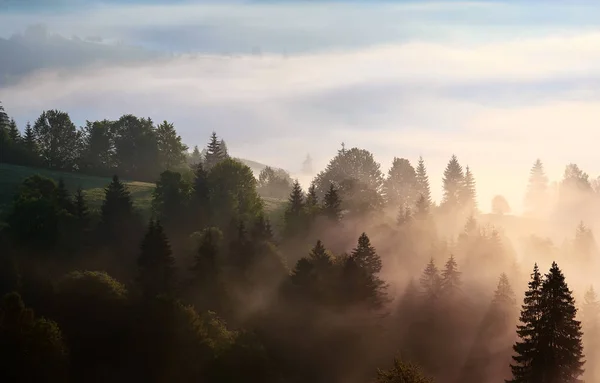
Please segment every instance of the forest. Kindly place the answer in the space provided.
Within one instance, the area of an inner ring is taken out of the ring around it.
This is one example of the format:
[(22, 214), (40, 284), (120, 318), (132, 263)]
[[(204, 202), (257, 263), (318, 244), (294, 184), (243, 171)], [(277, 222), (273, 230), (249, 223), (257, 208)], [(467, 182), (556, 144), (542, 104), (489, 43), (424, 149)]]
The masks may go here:
[[(127, 114), (116, 120), (90, 121), (78, 129), (65, 111), (49, 110), (21, 129), (0, 105), (0, 163), (109, 177), (100, 208), (91, 208), (81, 188), (72, 193), (61, 179), (51, 179), (35, 173), (23, 180), (0, 220), (0, 382), (234, 382), (447, 383), (557, 383), (598, 382), (600, 303), (593, 287), (600, 264), (600, 252), (592, 230), (600, 203), (600, 187), (575, 164), (567, 164), (562, 181), (550, 182), (541, 160), (532, 159), (523, 215), (511, 215), (507, 201), (499, 194), (492, 202), (492, 214), (483, 214), (478, 206), (475, 174), (452, 155), (443, 174), (443, 199), (433, 201), (425, 159), (396, 158), (386, 175), (370, 151), (342, 146), (306, 190), (284, 170), (267, 167), (258, 174), (230, 155), (224, 140), (213, 133), (204, 149), (184, 145), (173, 124)], [(149, 215), (136, 209), (123, 178), (156, 183)], [(265, 197), (282, 198), (281, 218), (272, 223), (264, 203)]]

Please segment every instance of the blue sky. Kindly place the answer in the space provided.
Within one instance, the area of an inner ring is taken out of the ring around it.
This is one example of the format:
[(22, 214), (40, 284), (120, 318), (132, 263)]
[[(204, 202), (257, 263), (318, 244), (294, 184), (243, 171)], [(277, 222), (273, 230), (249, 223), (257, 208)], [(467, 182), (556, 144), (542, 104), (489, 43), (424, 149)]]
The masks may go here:
[[(600, 132), (599, 82), (600, 78), (600, 7), (588, 2), (571, 3), (557, 2), (366, 2), (281, 2), (277, 1), (221, 2), (92, 2), (80, 0), (56, 1), (51, 8), (46, 1), (29, 1), (0, 14), (0, 81), (0, 100), (21, 125), (37, 116), (44, 109), (57, 108), (69, 111), (79, 125), (87, 119), (114, 118), (128, 112), (173, 121), (187, 143), (203, 145), (211, 131), (215, 129), (238, 155), (297, 171), (308, 151), (322, 167), (343, 142), (372, 150), (386, 171), (394, 156), (415, 160), (422, 154), (429, 165), (435, 196), (439, 198), (441, 173), (449, 157), (454, 153), (477, 175), (480, 207), (486, 211), (494, 194), (504, 194), (515, 210), (519, 211), (529, 168), (538, 156), (546, 163), (551, 178), (558, 181), (567, 162), (576, 162), (594, 178), (600, 174), (600, 155), (595, 154)], [(47, 34), (25, 33), (26, 38), (11, 37), (40, 22), (46, 26)], [(93, 37), (102, 44), (72, 40), (73, 35), (81, 39)]]

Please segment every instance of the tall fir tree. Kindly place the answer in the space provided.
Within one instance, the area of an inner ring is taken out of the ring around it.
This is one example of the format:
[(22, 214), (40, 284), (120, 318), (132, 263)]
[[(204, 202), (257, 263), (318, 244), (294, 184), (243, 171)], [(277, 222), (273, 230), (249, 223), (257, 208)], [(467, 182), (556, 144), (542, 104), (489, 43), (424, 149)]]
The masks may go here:
[(460, 292), (462, 283), (461, 278), (461, 274), (458, 270), (458, 266), (452, 254), (447, 261), (441, 276), (440, 289), (441, 293), (445, 298), (449, 298), (451, 299), (457, 296)]
[(253, 225), (251, 232), (252, 239), (255, 241), (266, 241), (271, 242), (273, 239), (273, 235), (271, 225), (268, 219), (265, 219), (264, 214), (259, 214)]
[(224, 158), (226, 158), (230, 157), (229, 155), (228, 148), (225, 141), (222, 138), (219, 143), (219, 147), (222, 154)]
[(297, 179), (293, 184), (288, 200), (288, 204), (284, 216), (284, 235), (289, 238), (294, 236), (303, 235), (306, 228), (306, 219), (305, 210), (304, 193)]
[(439, 297), (441, 290), (441, 278), (437, 267), (432, 257), (427, 265), (420, 279), (421, 292), (427, 300), (435, 300)]
[(24, 148), (29, 155), (37, 157), (39, 155), (38, 148), (34, 132), (29, 122), (27, 122), (24, 132), (22, 143)]
[(375, 274), (380, 272), (382, 268), (382, 262), (374, 247), (371, 245), (369, 237), (363, 232), (360, 236), (358, 240), (357, 246), (352, 251), (351, 255), (356, 261), (359, 266), (366, 270), (371, 274)]
[(543, 307), (542, 306), (542, 277), (539, 271), (537, 264), (535, 264), (525, 296), (520, 315), (520, 323), (517, 327), (517, 334), (520, 339), (515, 344), (513, 348), (516, 355), (512, 356), (514, 363), (510, 365), (512, 373), (512, 379), (507, 381), (509, 383), (519, 383), (542, 382), (543, 375), (541, 370), (545, 367), (539, 351), (540, 347), (539, 333)]
[(138, 282), (143, 295), (148, 298), (152, 298), (160, 294), (168, 294), (172, 292), (174, 287), (174, 267), (175, 261), (172, 255), (171, 248), (167, 237), (160, 222), (151, 220), (146, 233), (142, 241), (140, 254), (138, 258), (139, 274)]
[(339, 195), (338, 191), (332, 183), (329, 189), (325, 195), (323, 201), (323, 206), (322, 213), (328, 218), (332, 221), (336, 222), (340, 220), (341, 216), (341, 199)]
[(460, 193), (459, 193), (461, 201), (460, 200), (460, 205), (472, 214), (475, 210), (477, 208), (476, 191), (475, 179), (468, 165), (465, 169), (464, 180), (464, 184)]
[(429, 180), (426, 168), (425, 163), (422, 157), (420, 155), (419, 159), (418, 164), (416, 171), (416, 196), (422, 195), (424, 198), (427, 206), (431, 206), (432, 202), (431, 195)]
[(525, 208), (526, 212), (538, 215), (544, 212), (547, 200), (548, 184), (548, 179), (545, 173), (543, 164), (540, 159), (537, 159), (531, 169), (525, 198)]
[(398, 226), (404, 226), (410, 224), (413, 218), (413, 214), (412, 210), (408, 207), (404, 207), (402, 205), (399, 209), (396, 221)]
[(105, 228), (110, 229), (120, 225), (121, 221), (133, 215), (133, 206), (131, 194), (115, 174), (111, 182), (105, 190), (105, 198), (101, 207), (101, 223)]
[(513, 358), (516, 363), (511, 366), (513, 378), (510, 382), (523, 382), (560, 383), (564, 382), (577, 383), (583, 382), (580, 378), (584, 371), (581, 323), (576, 318), (577, 311), (574, 299), (557, 264), (553, 262), (551, 269), (542, 281), (536, 266), (529, 285), (521, 315), (522, 324), (518, 326), (518, 334), (521, 340), (516, 343), (514, 349), (517, 354)]
[(418, 219), (423, 220), (427, 219), (429, 217), (430, 209), (430, 205), (427, 201), (426, 197), (422, 194), (421, 194), (417, 200), (414, 211), (413, 216), (414, 217)]
[(211, 209), (210, 208), (210, 191), (209, 176), (203, 164), (200, 162), (195, 165), (193, 188), (191, 199), (192, 213), (194, 218), (193, 223), (199, 227), (204, 227), (210, 220)]
[(14, 119), (11, 119), (9, 123), (8, 130), (8, 134), (10, 141), (14, 144), (19, 144), (21, 141), (21, 135)]
[(456, 156), (453, 154), (444, 172), (443, 181), (443, 197), (442, 204), (446, 209), (453, 210), (460, 207), (461, 199), (460, 195), (464, 187), (464, 175), (462, 167), (459, 163)]
[(208, 145), (204, 163), (207, 169), (208, 170), (212, 169), (218, 163), (226, 158), (225, 154), (224, 154), (220, 145), (220, 142), (215, 132), (213, 132), (210, 141)]

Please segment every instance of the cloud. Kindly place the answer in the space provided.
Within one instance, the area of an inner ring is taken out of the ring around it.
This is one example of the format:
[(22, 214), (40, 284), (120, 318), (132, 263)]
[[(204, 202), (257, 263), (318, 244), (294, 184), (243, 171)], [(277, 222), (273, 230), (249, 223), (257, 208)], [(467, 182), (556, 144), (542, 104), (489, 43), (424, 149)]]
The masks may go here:
[[(148, 60), (134, 65), (107, 65), (65, 70), (49, 70), (31, 75), (17, 83), (0, 88), (0, 99), (21, 124), (36, 117), (44, 109), (57, 108), (69, 111), (79, 125), (86, 119), (117, 118), (125, 112), (173, 121), (188, 144), (204, 145), (211, 131), (215, 130), (226, 139), (231, 150), (237, 155), (294, 170), (299, 169), (307, 152), (311, 153), (318, 167), (324, 166), (343, 140), (349, 146), (359, 146), (373, 151), (386, 170), (394, 156), (415, 160), (422, 154), (428, 163), (435, 197), (439, 199), (443, 167), (454, 152), (463, 165), (469, 165), (477, 176), (480, 207), (486, 211), (494, 194), (504, 194), (514, 210), (519, 211), (530, 166), (538, 156), (547, 164), (551, 178), (558, 179), (566, 163), (575, 162), (592, 175), (600, 174), (595, 144), (599, 139), (600, 99), (597, 88), (600, 74), (600, 31), (594, 30), (560, 33), (556, 31), (542, 36), (536, 34), (483, 41), (475, 39), (433, 40), (409, 38), (405, 41), (347, 47), (340, 46), (289, 55), (266, 53), (261, 56), (200, 54)], [(249, 25), (265, 23), (263, 19), (247, 19), (242, 12), (254, 12), (233, 7), (232, 16)], [(128, 14), (124, 9), (123, 14), (114, 14), (116, 25)], [(320, 23), (303, 14), (304, 23)]]

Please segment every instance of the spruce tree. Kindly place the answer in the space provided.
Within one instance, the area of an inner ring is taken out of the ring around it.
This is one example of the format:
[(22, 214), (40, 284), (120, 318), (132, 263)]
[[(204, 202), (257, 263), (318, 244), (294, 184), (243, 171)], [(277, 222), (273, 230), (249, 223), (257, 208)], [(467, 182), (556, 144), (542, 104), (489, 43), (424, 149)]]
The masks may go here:
[(0, 132), (4, 131), (8, 131), (9, 126), (10, 122), (9, 118), (3, 106), (0, 101)]
[(520, 339), (516, 343), (513, 348), (516, 355), (512, 356), (514, 363), (510, 365), (513, 378), (507, 381), (509, 383), (518, 383), (543, 382), (541, 370), (545, 367), (540, 352), (540, 322), (542, 315), (542, 277), (540, 273), (537, 264), (535, 264), (528, 287), (528, 291), (525, 292), (524, 304), (522, 306), (520, 317), (520, 323), (517, 327), (517, 334)]
[(426, 299), (430, 300), (434, 300), (438, 298), (441, 290), (441, 280), (438, 268), (436, 266), (433, 258), (431, 258), (424, 271), (420, 278), (420, 282), (421, 290)]
[(306, 220), (305, 213), (304, 193), (297, 179), (293, 184), (288, 201), (288, 205), (284, 214), (284, 233), (286, 237), (292, 237), (304, 234)]
[(216, 132), (213, 132), (210, 141), (208, 145), (204, 164), (208, 170), (212, 169), (216, 164), (225, 159), (225, 155), (222, 150)]
[(565, 278), (557, 264), (553, 262), (552, 266), (543, 283), (541, 292), (543, 309), (540, 322), (541, 326), (539, 334), (540, 349), (545, 366), (542, 373), (547, 381), (552, 383), (567, 382), (582, 382), (580, 378), (584, 370), (581, 322), (576, 319), (577, 310), (575, 306), (575, 301), (566, 283)]
[(532, 277), (521, 314), (521, 323), (517, 332), (521, 340), (517, 342), (514, 349), (518, 355), (512, 357), (516, 363), (510, 366), (513, 372), (513, 379), (509, 382), (539, 382), (543, 383), (582, 382), (579, 378), (583, 372), (583, 353), (581, 323), (575, 319), (577, 311), (573, 297), (557, 264), (553, 262), (551, 269), (542, 281), (536, 264)]
[(398, 213), (397, 218), (397, 225), (400, 226), (404, 226), (410, 223), (411, 222), (413, 217), (411, 209), (407, 207), (403, 207), (401, 206)]
[(307, 194), (306, 201), (306, 205), (308, 209), (313, 209), (317, 207), (318, 203), (318, 199), (316, 191), (316, 185), (312, 182), (308, 189)]
[(545, 206), (547, 195), (548, 183), (548, 179), (545, 173), (543, 164), (540, 159), (537, 159), (530, 171), (530, 175), (525, 198), (525, 208), (527, 212), (535, 214), (543, 213)]
[(101, 207), (101, 224), (107, 229), (114, 228), (122, 223), (121, 221), (133, 215), (133, 205), (130, 193), (115, 174), (111, 182), (105, 190), (105, 198)]
[(455, 297), (460, 292), (462, 283), (460, 277), (461, 274), (458, 270), (458, 266), (452, 254), (447, 261), (444, 268), (442, 272), (442, 276), (440, 284), (441, 292), (444, 297), (451, 298)]
[(38, 149), (33, 129), (30, 124), (31, 123), (27, 122), (22, 142), (24, 147), (28, 154), (36, 156), (38, 155)]
[(263, 214), (259, 214), (259, 215), (255, 221), (251, 233), (252, 239), (256, 241), (269, 241), (269, 242), (273, 240), (273, 235), (271, 227), (269, 220), (265, 218)]
[(381, 259), (376, 252), (375, 248), (371, 245), (370, 240), (364, 231), (360, 236), (358, 240), (357, 247), (353, 249), (351, 255), (356, 261), (359, 266), (366, 270), (371, 274), (379, 273), (382, 268), (382, 264)]
[(469, 166), (465, 167), (464, 184), (459, 194), (460, 198), (460, 205), (472, 214), (477, 207), (476, 194), (476, 189), (474, 176), (470, 170)]
[(138, 281), (142, 292), (145, 297), (150, 298), (154, 297), (160, 294), (167, 294), (171, 293), (173, 288), (174, 266), (175, 261), (172, 255), (170, 244), (160, 222), (151, 220), (146, 233), (142, 241), (140, 254), (138, 259), (139, 273), (139, 277)]
[(432, 204), (429, 180), (426, 169), (425, 163), (422, 157), (420, 155), (419, 159), (418, 164), (416, 171), (416, 195), (418, 196), (422, 195), (424, 198), (428, 206)]
[(9, 123), (8, 130), (8, 134), (9, 138), (13, 144), (19, 144), (21, 141), (21, 136), (16, 123), (14, 119), (11, 119)]
[(229, 156), (228, 148), (227, 147), (226, 143), (222, 138), (219, 143), (219, 147), (222, 154), (223, 158), (228, 158)]
[(462, 166), (460, 165), (456, 156), (453, 154), (444, 172), (443, 181), (443, 196), (442, 205), (451, 210), (460, 207), (461, 200), (460, 193), (462, 192), (464, 183), (464, 176)]
[(341, 200), (338, 191), (332, 183), (329, 189), (324, 197), (323, 203), (323, 214), (332, 221), (336, 222), (340, 220), (341, 216)]

